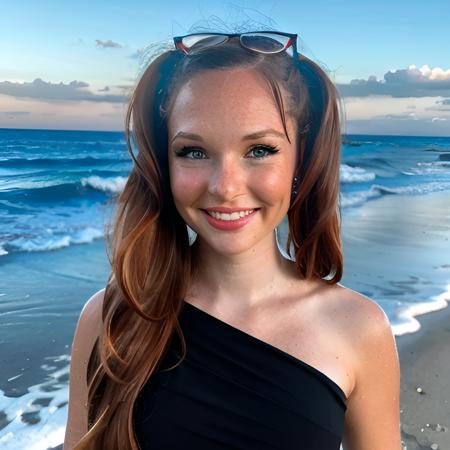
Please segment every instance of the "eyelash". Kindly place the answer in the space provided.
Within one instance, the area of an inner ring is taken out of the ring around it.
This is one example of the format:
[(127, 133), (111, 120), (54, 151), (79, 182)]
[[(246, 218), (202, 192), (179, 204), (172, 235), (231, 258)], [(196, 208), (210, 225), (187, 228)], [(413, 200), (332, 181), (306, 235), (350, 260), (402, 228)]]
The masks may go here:
[[(278, 153), (279, 151), (277, 148), (269, 145), (263, 145), (259, 144), (261, 145), (256, 145), (254, 146), (249, 150), (250, 152), (256, 149), (260, 149), (261, 148), (268, 152), (265, 156), (252, 158), (255, 159), (264, 159), (271, 155)], [(185, 156), (195, 150), (199, 151), (203, 151), (197, 147), (190, 147), (186, 146), (175, 152), (177, 157), (187, 157)], [(187, 158), (190, 159), (205, 159), (203, 158)]]

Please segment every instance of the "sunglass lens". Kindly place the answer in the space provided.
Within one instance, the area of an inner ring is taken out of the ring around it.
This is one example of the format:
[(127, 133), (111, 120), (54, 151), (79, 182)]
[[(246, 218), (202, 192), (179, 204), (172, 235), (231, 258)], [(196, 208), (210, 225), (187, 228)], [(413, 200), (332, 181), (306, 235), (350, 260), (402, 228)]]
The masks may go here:
[(241, 35), (241, 43), (247, 48), (258, 52), (269, 53), (276, 53), (280, 52), (285, 48), (289, 41), (289, 37), (280, 35), (265, 33), (249, 33)]
[(206, 47), (214, 46), (220, 44), (224, 42), (228, 39), (227, 36), (204, 34), (202, 35), (193, 35), (184, 37), (182, 41), (183, 45), (190, 51), (196, 51)]

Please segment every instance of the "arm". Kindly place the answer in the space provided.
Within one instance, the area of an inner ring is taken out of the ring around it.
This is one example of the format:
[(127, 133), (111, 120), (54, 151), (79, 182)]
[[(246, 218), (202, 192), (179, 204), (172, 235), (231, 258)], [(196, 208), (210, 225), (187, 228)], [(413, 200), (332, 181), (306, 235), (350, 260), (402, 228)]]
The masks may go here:
[(64, 445), (63, 450), (71, 450), (81, 439), (87, 432), (87, 418), (88, 414), (87, 403), (88, 395), (86, 375), (87, 377), (87, 367), (90, 355), (95, 342), (100, 333), (103, 301), (105, 288), (96, 293), (87, 301), (82, 310), (77, 324), (72, 345), (72, 349), (70, 366), (69, 391), (68, 417), (65, 434)]
[(400, 366), (395, 341), (388, 318), (382, 308), (373, 301), (365, 301), (361, 313), (356, 319), (362, 326), (358, 327), (358, 336), (354, 336), (356, 352), (355, 373), (355, 386), (348, 400), (347, 405), (343, 443), (344, 450), (401, 450), (400, 417)]

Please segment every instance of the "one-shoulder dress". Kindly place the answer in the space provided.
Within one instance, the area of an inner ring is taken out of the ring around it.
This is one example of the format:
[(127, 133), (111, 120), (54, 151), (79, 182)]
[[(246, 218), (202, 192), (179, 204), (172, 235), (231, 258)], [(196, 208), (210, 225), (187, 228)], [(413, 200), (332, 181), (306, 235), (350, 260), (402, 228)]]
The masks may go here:
[(179, 319), (187, 347), (186, 358), (173, 370), (165, 370), (180, 360), (181, 354), (179, 339), (172, 339), (158, 369), (140, 391), (133, 413), (134, 431), (141, 450), (153, 449), (157, 450), (198, 449), (218, 450), (229, 449), (256, 450), (282, 449), (287, 450), (339, 450), (343, 434), (347, 398), (340, 386), (317, 369), (282, 350), (235, 327), (185, 301)]

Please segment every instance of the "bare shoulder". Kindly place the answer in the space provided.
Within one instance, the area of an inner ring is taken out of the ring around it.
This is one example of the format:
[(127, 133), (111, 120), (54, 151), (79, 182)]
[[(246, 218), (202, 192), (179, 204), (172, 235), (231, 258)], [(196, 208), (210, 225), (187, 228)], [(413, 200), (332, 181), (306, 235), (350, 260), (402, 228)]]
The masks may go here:
[(92, 323), (101, 324), (101, 317), (103, 306), (103, 301), (105, 293), (105, 287), (95, 293), (87, 300), (82, 309), (80, 315), (77, 326), (83, 326), (87, 322)]
[(382, 307), (374, 300), (358, 292), (340, 284), (336, 284), (330, 291), (329, 307), (327, 311), (341, 335), (345, 337), (349, 349), (353, 355), (352, 364), (354, 374), (355, 388), (359, 378), (365, 375), (364, 370), (371, 370), (369, 362), (373, 360), (374, 355), (391, 360), (397, 351), (390, 321)]
[[(334, 291), (333, 296), (336, 307), (335, 312), (341, 320), (341, 324), (345, 326), (353, 339), (359, 339), (365, 337), (373, 337), (373, 334), (391, 332), (390, 322), (385, 312), (377, 302), (363, 294), (337, 283), (334, 287)], [(352, 326), (347, 327), (350, 323)]]
[(64, 450), (70, 450), (83, 436), (87, 431), (87, 403), (88, 393), (86, 376), (89, 358), (94, 345), (100, 333), (102, 322), (102, 312), (105, 287), (91, 296), (84, 305), (80, 313), (76, 327), (72, 344), (69, 383), (69, 394), (68, 415), (64, 443)]
[(351, 360), (354, 377), (354, 385), (347, 402), (344, 438), (344, 450), (400, 449), (400, 367), (396, 345), (390, 322), (385, 312), (375, 301), (360, 293), (339, 284), (335, 286), (334, 317), (339, 328), (345, 334), (347, 342), (353, 356)]
[(336, 337), (342, 338), (353, 355), (358, 346), (362, 352), (368, 350), (366, 346), (370, 344), (377, 335), (386, 337), (391, 335), (391, 329), (390, 322), (386, 314), (380, 305), (372, 299), (354, 290), (339, 284), (329, 285), (323, 280), (315, 281), (315, 286), (313, 290), (313, 302), (316, 307), (317, 320), (325, 325), (330, 332)]

